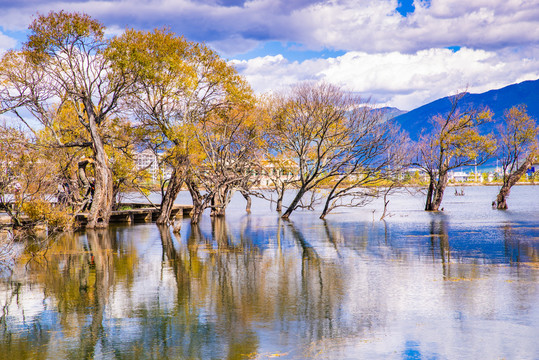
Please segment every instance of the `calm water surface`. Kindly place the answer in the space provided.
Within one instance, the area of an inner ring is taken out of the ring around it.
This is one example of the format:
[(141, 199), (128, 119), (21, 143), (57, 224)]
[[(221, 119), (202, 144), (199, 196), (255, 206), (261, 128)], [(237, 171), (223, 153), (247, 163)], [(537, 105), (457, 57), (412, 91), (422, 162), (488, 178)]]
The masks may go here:
[[(496, 195), (497, 187), (465, 187), (466, 196), (458, 197), (449, 189), (440, 214), (422, 212), (423, 195), (394, 195), (389, 204), (390, 217), (381, 222), (379, 201), (361, 209), (343, 209), (322, 221), (312, 212), (295, 212), (289, 221), (281, 221), (262, 200), (255, 200), (252, 215), (245, 215), (241, 196), (234, 199), (225, 218), (212, 222), (206, 215), (199, 227), (191, 227), (187, 218), (183, 222), (180, 236), (153, 224), (114, 227), (106, 231), (90, 231), (61, 236), (51, 245), (45, 257), (33, 259), (23, 253), (12, 270), (0, 278), (1, 333), (0, 359), (147, 359), (503, 359), (539, 359), (539, 187), (515, 187), (509, 200), (510, 211), (493, 211), (490, 204)], [(183, 193), (178, 202), (187, 202)]]

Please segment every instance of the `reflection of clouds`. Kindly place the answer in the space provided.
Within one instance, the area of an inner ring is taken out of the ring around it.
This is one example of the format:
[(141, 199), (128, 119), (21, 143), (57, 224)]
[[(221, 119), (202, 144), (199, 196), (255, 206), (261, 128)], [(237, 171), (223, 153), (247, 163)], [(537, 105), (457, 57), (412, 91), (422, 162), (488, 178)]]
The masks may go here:
[[(529, 267), (490, 266), (488, 258), (459, 259), (459, 233), (452, 228), (451, 217), (444, 214), (432, 215), (426, 223), (415, 224), (368, 222), (339, 222), (339, 216), (323, 222), (308, 216), (297, 216), (294, 222), (281, 221), (276, 214), (207, 221), (192, 227), (187, 218), (178, 239), (168, 229), (149, 224), (115, 228), (110, 238), (95, 236), (81, 239), (96, 258), (96, 274), (104, 286), (106, 278), (110, 282), (98, 299), (104, 308), (99, 355), (114, 351), (155, 351), (169, 357), (223, 357), (245, 351), (268, 354), (289, 352), (294, 357), (367, 358), (398, 357), (408, 351), (416, 351), (424, 357), (459, 358), (464, 348), (471, 358), (511, 357), (517, 348), (524, 358), (537, 352), (534, 325), (539, 319), (537, 269)], [(19, 295), (21, 302), (9, 312), (12, 332), (21, 324), (22, 310), (34, 311), (29, 321), (62, 333), (65, 329), (45, 316), (60, 300), (50, 284), (36, 273), (17, 272), (24, 284)], [(70, 257), (64, 259), (62, 269), (81, 265), (81, 243), (77, 239), (70, 243)], [(56, 338), (53, 346), (60, 355), (65, 346), (77, 346), (91, 328), (81, 326), (81, 337), (70, 337), (69, 345)], [(132, 275), (121, 277), (121, 267), (132, 254)], [(9, 282), (2, 281), (0, 299), (4, 299), (14, 292)], [(80, 273), (64, 271), (61, 276), (78, 280)], [(451, 247), (451, 258), (444, 257), (446, 241)], [(95, 311), (94, 303), (88, 303), (81, 310)], [(469, 231), (461, 235), (468, 240), (477, 233)], [(443, 274), (442, 265), (447, 263), (451, 271)], [(48, 266), (57, 266), (51, 259)]]

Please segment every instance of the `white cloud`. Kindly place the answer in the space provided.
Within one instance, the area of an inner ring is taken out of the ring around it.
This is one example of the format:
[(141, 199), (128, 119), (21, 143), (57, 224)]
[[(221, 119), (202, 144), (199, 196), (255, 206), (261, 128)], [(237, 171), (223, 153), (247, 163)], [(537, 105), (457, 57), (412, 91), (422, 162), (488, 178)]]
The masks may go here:
[(2, 54), (9, 49), (13, 48), (17, 45), (17, 40), (8, 36), (3, 34), (0, 31), (0, 55)]
[(241, 52), (254, 47), (258, 43), (270, 40), (300, 43), (312, 49), (325, 48), (374, 53), (395, 51), (413, 53), (420, 50), (457, 45), (477, 49), (491, 50), (520, 45), (539, 45), (539, 7), (536, 0), (431, 0), (428, 7), (425, 2), (415, 1), (415, 12), (404, 18), (395, 10), (398, 5), (398, 0), (330, 0), (318, 2), (300, 1), (251, 0), (246, 2), (234, 1), (235, 6), (223, 6), (221, 1), (169, 0), (95, 0), (91, 1), (23, 1), (0, 6), (0, 23), (5, 29), (18, 30), (25, 28), (35, 12), (46, 13), (51, 10), (82, 11), (96, 17), (109, 26), (149, 29), (168, 25), (175, 31), (197, 41), (215, 42), (221, 48), (231, 52)]
[[(539, 77), (539, 7), (536, 0), (447, 0), (415, 1), (415, 11), (404, 18), (396, 10), (398, 0), (330, 0), (315, 2), (308, 0), (257, 0), (224, 2), (216, 0), (97, 0), (87, 1), (75, 0), (53, 1), (21, 0), (0, 4), (0, 23), (4, 30), (20, 30), (26, 28), (33, 14), (59, 10), (86, 12), (104, 23), (110, 34), (117, 34), (127, 27), (150, 30), (156, 27), (170, 26), (172, 30), (193, 40), (206, 42), (228, 57), (256, 48), (266, 41), (279, 41), (296, 44), (301, 48), (319, 50), (324, 48), (348, 51), (344, 56), (328, 59), (316, 59), (298, 62), (283, 56), (270, 56), (234, 62), (258, 92), (278, 88), (303, 80), (321, 79), (346, 85), (350, 89), (372, 96), (377, 101), (390, 103), (401, 108), (409, 109), (469, 85), (471, 91), (483, 91), (515, 82)], [(12, 38), (0, 35), (0, 48), (13, 47)], [(463, 46), (456, 54), (443, 48), (450, 46)]]
[(296, 61), (291, 62), (280, 55), (275, 56), (270, 56), (260, 57), (244, 61), (233, 60), (231, 61), (242, 75), (244, 75), (254, 89), (259, 93), (270, 91), (278, 91), (287, 87), (300, 81), (315, 80), (320, 80), (323, 78), (322, 71), (327, 68), (327, 64), (325, 60), (307, 60), (300, 63)]
[(366, 97), (372, 97), (372, 101), (387, 104), (409, 110), (433, 100), (466, 88), (472, 92), (481, 92), (525, 80), (534, 80), (539, 78), (539, 50), (527, 52), (530, 57), (521, 58), (522, 54), (514, 49), (498, 53), (489, 51), (464, 48), (457, 52), (445, 49), (435, 49), (423, 50), (413, 54), (404, 54), (396, 52), (380, 54), (370, 54), (363, 52), (349, 52), (337, 58), (309, 60), (300, 63), (288, 61), (282, 55), (257, 58), (243, 61), (233, 61), (240, 73), (244, 75), (257, 92), (275, 90), (305, 80), (322, 80), (341, 85)]

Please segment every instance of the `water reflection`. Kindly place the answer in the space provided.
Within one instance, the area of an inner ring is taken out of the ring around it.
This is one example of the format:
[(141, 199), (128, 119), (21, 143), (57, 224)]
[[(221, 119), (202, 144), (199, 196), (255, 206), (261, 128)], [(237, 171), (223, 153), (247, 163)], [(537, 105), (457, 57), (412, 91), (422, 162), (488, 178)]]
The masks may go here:
[(537, 234), (537, 229), (528, 223), (506, 223), (494, 226), (460, 226), (445, 214), (432, 214), (427, 222), (413, 224), (394, 222), (354, 222), (298, 217), (297, 221), (283, 221), (277, 216), (242, 216), (233, 219), (217, 218), (192, 225), (186, 218), (180, 235), (172, 233), (171, 229), (150, 224), (122, 227), (62, 236), (53, 243), (42, 260), (29, 262), (22, 256), (11, 276), (0, 281), (1, 329), (0, 353), (11, 359), (24, 358), (48, 359), (67, 358), (199, 358), (238, 359), (279, 357), (286, 358), (405, 358), (410, 356), (436, 358), (459, 358), (463, 350), (472, 357), (512, 357), (514, 351), (499, 344), (512, 343), (523, 357), (532, 357), (538, 350), (534, 325), (539, 321), (539, 299), (537, 241), (529, 234)]

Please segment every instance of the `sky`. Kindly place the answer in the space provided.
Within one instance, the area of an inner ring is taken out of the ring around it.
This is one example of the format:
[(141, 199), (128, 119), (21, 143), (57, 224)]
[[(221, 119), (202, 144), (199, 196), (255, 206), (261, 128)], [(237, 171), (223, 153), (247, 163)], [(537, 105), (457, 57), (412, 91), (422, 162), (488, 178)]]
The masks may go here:
[(280, 91), (302, 81), (324, 81), (336, 84), (359, 94), (371, 103), (410, 110), (434, 100), (466, 89), (475, 94), (526, 80), (539, 79), (539, 0), (227, 0), (0, 0), (0, 52), (17, 47), (26, 39), (28, 26), (37, 13), (44, 14), (54, 10), (85, 12), (106, 25), (109, 36), (120, 34), (127, 28), (149, 30), (166, 27), (192, 41), (204, 42), (233, 64), (259, 94), (271, 91)]

